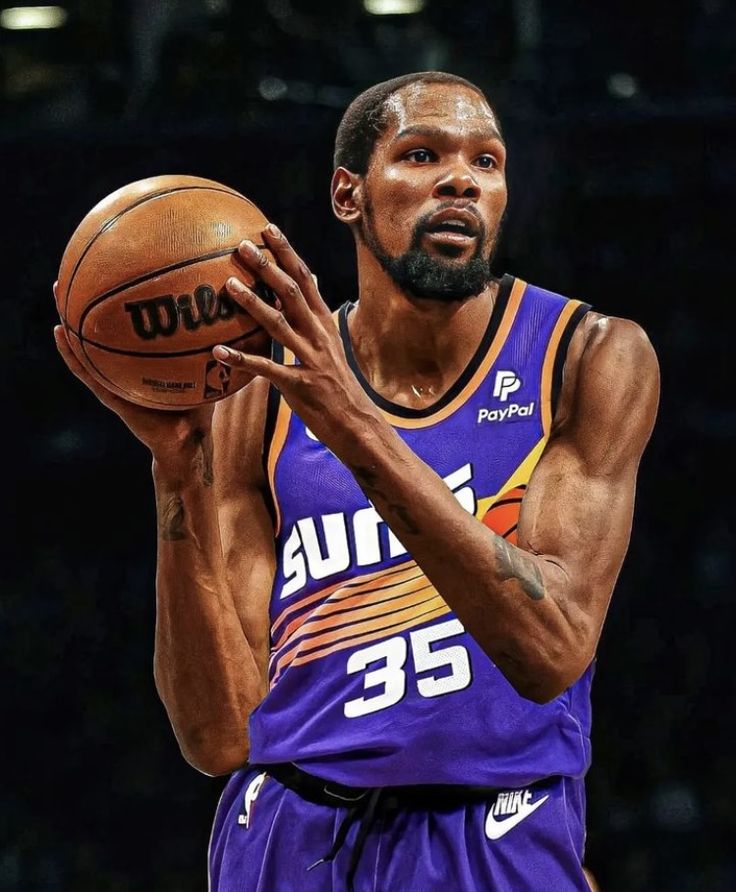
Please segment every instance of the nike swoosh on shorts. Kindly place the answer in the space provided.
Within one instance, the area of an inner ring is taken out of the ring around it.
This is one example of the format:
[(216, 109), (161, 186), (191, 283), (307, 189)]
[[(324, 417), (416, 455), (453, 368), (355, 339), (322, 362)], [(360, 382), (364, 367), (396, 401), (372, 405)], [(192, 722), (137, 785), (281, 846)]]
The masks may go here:
[(498, 840), (528, 817), (549, 799), (549, 795), (545, 795), (543, 798), (527, 806), (523, 806), (517, 813), (502, 820), (496, 820), (491, 809), (486, 817), (485, 830), (486, 836), (491, 840)]

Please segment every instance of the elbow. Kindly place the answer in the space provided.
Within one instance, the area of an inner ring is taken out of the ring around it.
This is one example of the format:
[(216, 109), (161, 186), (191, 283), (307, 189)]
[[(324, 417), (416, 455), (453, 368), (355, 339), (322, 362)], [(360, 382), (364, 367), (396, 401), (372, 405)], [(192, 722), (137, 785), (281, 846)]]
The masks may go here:
[(192, 738), (186, 740), (184, 736), (177, 738), (182, 755), (186, 762), (198, 771), (208, 776), (213, 777), (229, 775), (243, 767), (247, 762), (249, 754), (249, 746), (247, 740), (239, 740), (228, 744), (224, 743), (215, 744), (211, 741), (207, 742), (197, 739), (198, 735), (192, 735)]
[(571, 655), (569, 650), (565, 651), (554, 649), (544, 654), (536, 653), (525, 659), (518, 659), (514, 661), (513, 671), (504, 674), (512, 686), (520, 696), (538, 705), (548, 704), (560, 696), (581, 677), (593, 659), (593, 653), (582, 649)]
[(522, 697), (538, 705), (545, 705), (551, 702), (561, 695), (574, 681), (568, 683), (557, 675), (550, 673), (548, 676), (540, 679), (528, 680), (513, 685), (518, 694)]

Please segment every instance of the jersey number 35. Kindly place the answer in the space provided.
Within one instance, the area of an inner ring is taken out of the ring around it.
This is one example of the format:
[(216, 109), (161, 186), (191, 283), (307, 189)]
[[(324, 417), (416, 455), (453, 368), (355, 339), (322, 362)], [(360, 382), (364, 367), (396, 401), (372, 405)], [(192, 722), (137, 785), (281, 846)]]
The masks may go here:
[[(364, 673), (363, 696), (347, 701), (344, 705), (344, 716), (353, 718), (376, 712), (395, 705), (404, 697), (407, 687), (407, 677), (405, 667), (410, 649), (416, 675), (416, 684), (419, 695), (425, 698), (442, 696), (468, 687), (472, 679), (468, 650), (462, 644), (440, 647), (433, 646), (464, 633), (464, 628), (458, 618), (409, 633), (409, 642), (402, 636), (391, 638), (352, 653), (347, 662), (347, 674)], [(379, 667), (367, 670), (370, 665), (380, 661), (384, 664)]]

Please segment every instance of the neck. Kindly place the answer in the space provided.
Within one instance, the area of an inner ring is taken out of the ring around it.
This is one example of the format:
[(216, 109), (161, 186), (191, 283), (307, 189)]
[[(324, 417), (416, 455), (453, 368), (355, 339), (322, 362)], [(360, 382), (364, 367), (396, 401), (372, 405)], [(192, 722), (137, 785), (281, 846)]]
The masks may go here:
[(358, 246), (359, 293), (360, 302), (349, 318), (349, 330), (354, 353), (361, 370), (373, 389), (389, 400), (413, 408), (423, 408), (437, 401), (455, 382), (476, 352), (487, 326), (497, 292), (497, 283), (492, 283), (478, 295), (465, 300), (448, 302), (414, 297), (402, 291), (386, 273), (370, 251)]

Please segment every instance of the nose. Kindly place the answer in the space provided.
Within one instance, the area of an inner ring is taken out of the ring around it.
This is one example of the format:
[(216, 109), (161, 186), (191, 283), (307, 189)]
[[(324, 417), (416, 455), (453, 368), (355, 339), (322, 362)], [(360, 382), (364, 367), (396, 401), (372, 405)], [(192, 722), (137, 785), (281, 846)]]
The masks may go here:
[(460, 197), (478, 200), (480, 194), (480, 188), (470, 168), (466, 164), (458, 163), (452, 166), (436, 184), (434, 190), (435, 197)]

